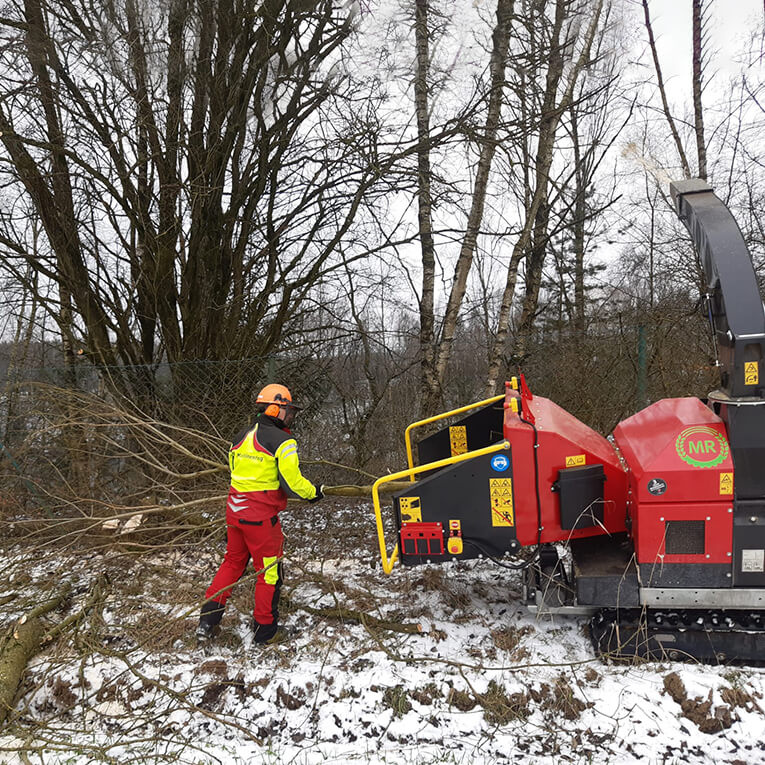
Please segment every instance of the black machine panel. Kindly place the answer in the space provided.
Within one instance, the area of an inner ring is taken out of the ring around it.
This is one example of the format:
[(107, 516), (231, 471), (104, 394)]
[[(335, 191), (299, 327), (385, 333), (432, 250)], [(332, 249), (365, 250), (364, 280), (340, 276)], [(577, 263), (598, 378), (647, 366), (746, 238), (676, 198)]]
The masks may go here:
[(589, 465), (562, 469), (558, 471), (558, 479), (554, 487), (559, 492), (560, 504), (560, 524), (562, 529), (572, 529), (589, 528), (603, 523), (604, 470), (602, 464)]
[[(520, 548), (516, 538), (511, 456), (509, 449), (463, 461), (435, 472), (405, 490), (394, 495), (394, 507), (400, 532), (400, 560), (406, 565), (453, 558), (474, 558), (484, 555), (500, 557), (506, 552), (515, 552)], [(462, 551), (455, 554), (450, 553), (450, 536), (455, 547), (461, 547)]]
[(765, 502), (757, 503), (737, 503), (736, 513), (734, 517), (733, 534), (733, 552), (734, 564), (733, 584), (737, 587), (745, 587), (758, 588), (765, 587)]
[[(689, 231), (698, 252), (709, 290), (711, 318), (717, 339), (721, 365), (721, 388), (731, 397), (765, 397), (765, 369), (761, 369), (765, 351), (765, 316), (752, 259), (740, 230), (729, 209), (715, 195), (706, 182), (697, 178), (670, 183), (670, 190), (679, 217)], [(736, 441), (730, 429), (731, 441)]]
[(640, 582), (643, 587), (672, 587), (695, 588), (730, 588), (730, 565), (724, 564), (692, 563), (657, 563), (645, 563), (639, 564)]
[(578, 603), (584, 605), (608, 606), (622, 608), (632, 608), (640, 606), (638, 575), (632, 546), (626, 535), (614, 535), (571, 540), (571, 550)]
[(720, 413), (727, 426), (735, 471), (735, 494), (738, 499), (755, 499), (765, 497), (765, 423), (765, 404), (755, 406), (747, 405), (741, 406), (723, 405)]
[(448, 427), (447, 427), (421, 440), (418, 444), (418, 462), (422, 465), (452, 456), (456, 454), (472, 451), (492, 445), (503, 438), (503, 421), (504, 413), (502, 400), (476, 410)]

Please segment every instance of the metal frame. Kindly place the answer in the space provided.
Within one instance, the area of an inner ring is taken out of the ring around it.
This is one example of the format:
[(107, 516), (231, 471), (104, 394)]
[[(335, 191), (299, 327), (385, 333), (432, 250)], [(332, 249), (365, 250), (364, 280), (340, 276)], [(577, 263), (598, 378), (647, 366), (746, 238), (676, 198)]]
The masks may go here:
[[(405, 431), (405, 440), (407, 459), (407, 463), (410, 470), (413, 469), (413, 456), (411, 442), (411, 432), (415, 429), (421, 426), (445, 419), (458, 414), (482, 407), (489, 404), (497, 402), (505, 398), (505, 394), (502, 394), (477, 402), (415, 422), (408, 425)], [(414, 481), (413, 474), (410, 481)]]
[(765, 609), (765, 592), (761, 589), (741, 589), (732, 588), (728, 589), (712, 588), (707, 589), (673, 588), (660, 588), (640, 587), (640, 599), (641, 605), (652, 607), (659, 606), (681, 608), (738, 608)]
[[(374, 482), (372, 489), (372, 497), (376, 519), (379, 545), (383, 570), (386, 574), (390, 574), (399, 556), (399, 546), (397, 541), (390, 557), (388, 557), (381, 512), (379, 493), (379, 489), (383, 484), (391, 482), (401, 478), (409, 478), (413, 481), (416, 474), (423, 472), (437, 469), (478, 457), (497, 452), (510, 449), (510, 443), (504, 440), (491, 446), (440, 460), (420, 466), (414, 467), (381, 477)], [(484, 404), (488, 402), (480, 402)]]

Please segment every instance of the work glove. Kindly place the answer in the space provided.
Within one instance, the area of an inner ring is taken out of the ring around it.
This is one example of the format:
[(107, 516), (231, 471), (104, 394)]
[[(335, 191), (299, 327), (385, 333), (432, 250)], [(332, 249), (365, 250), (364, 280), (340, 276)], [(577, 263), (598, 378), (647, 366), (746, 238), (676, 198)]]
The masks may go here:
[(324, 485), (315, 485), (316, 492), (316, 496), (308, 501), (311, 503), (315, 503), (324, 498)]

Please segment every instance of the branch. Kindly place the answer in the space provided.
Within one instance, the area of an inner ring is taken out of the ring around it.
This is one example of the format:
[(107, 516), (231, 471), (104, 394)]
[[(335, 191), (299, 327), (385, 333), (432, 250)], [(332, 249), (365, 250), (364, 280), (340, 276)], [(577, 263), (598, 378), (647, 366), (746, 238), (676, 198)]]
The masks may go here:
[(663, 110), (669, 126), (679, 154), (686, 179), (691, 177), (691, 173), (689, 164), (683, 148), (682, 143), (673, 118), (670, 111), (656, 46), (652, 28), (647, 0), (642, 0), (645, 19), (645, 23), (657, 78), (657, 82), (662, 102)]
[(340, 606), (332, 608), (314, 608), (310, 606), (292, 601), (293, 605), (313, 615), (330, 619), (337, 619), (343, 621), (353, 621), (364, 625), (367, 629), (372, 628), (381, 629), (408, 634), (418, 634), (424, 631), (420, 624), (402, 623), (379, 619), (361, 611), (353, 610)]

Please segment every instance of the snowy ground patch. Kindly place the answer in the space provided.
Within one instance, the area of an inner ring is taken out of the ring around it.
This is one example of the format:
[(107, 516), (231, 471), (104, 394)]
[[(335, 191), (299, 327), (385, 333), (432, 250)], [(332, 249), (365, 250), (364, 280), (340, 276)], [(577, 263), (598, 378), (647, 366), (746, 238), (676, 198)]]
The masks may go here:
[[(765, 673), (760, 668), (664, 664), (614, 667), (594, 657), (583, 618), (537, 618), (518, 605), (519, 575), (483, 561), (396, 570), (386, 577), (376, 563), (374, 527), (369, 504), (332, 501), (322, 507), (290, 508), (283, 519), (288, 538), (283, 622), (294, 631), (289, 643), (265, 648), (253, 644), (250, 631), (251, 581), (240, 581), (230, 602), (220, 636), (209, 650), (198, 649), (193, 638), (197, 605), (224, 549), (177, 548), (138, 555), (124, 546), (109, 552), (56, 555), (55, 551), (7, 550), (1, 559), (8, 600), (3, 622), (9, 624), (70, 579), (73, 594), (52, 623), (77, 610), (96, 576), (105, 572), (111, 583), (105, 602), (31, 661), (9, 722), (0, 733), (0, 762), (85, 763), (98, 762), (267, 763), (359, 762), (364, 763), (625, 762), (700, 762), (765, 763)], [(380, 628), (379, 623), (395, 626), (420, 625), (422, 633)]]

